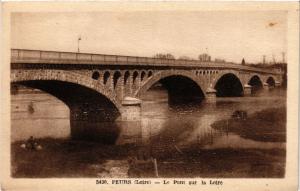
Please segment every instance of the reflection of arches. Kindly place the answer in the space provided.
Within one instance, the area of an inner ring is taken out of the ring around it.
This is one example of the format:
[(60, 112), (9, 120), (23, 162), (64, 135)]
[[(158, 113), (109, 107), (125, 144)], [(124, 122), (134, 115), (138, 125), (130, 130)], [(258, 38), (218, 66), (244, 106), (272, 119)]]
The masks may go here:
[(268, 77), (266, 82), (270, 87), (274, 87), (275, 85), (275, 81), (273, 77), (271, 76), (269, 77)]
[(148, 78), (152, 76), (153, 75), (152, 71), (149, 71), (148, 74)]
[(121, 73), (118, 71), (117, 70), (114, 74), (113, 79), (113, 87), (115, 90), (118, 83), (120, 76), (121, 78)]
[(243, 88), (242, 84), (240, 80), (235, 74), (231, 73), (227, 73), (227, 74), (222, 75), (217, 81), (214, 88), (216, 89), (218, 98), (219, 97), (231, 97), (242, 96), (243, 94)]
[(107, 70), (104, 74), (103, 79), (103, 84), (106, 85), (106, 84), (109, 80), (110, 76), (110, 74)]

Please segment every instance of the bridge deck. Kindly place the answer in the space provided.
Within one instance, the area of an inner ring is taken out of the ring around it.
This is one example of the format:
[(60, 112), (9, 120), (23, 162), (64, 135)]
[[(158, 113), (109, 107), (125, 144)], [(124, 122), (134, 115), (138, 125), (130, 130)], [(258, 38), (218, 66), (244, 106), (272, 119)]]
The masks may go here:
[(246, 71), (266, 73), (273, 74), (281, 74), (281, 71), (273, 69), (266, 69), (248, 66), (226, 62), (221, 63), (217, 62), (204, 62), (197, 60), (166, 59), (146, 57), (121, 56), (117, 55), (109, 55), (97, 54), (83, 53), (67, 52), (45, 51), (35, 50), (15, 49), (11, 49), (11, 64), (17, 63), (44, 64), (80, 64), (103, 65), (125, 65), (135, 66), (133, 65), (142, 66), (140, 65), (149, 66), (155, 66), (160, 67), (164, 66), (171, 67), (204, 68), (227, 69), (233, 69)]

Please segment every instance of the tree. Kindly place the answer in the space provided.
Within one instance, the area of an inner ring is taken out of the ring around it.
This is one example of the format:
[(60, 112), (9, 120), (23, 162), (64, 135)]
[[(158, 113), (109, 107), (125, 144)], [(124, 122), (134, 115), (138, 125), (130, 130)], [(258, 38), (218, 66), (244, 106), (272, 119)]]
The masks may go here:
[(198, 57), (198, 58), (200, 61), (209, 62), (211, 61), (211, 56), (205, 53), (204, 54), (200, 54)]
[(240, 64), (245, 65), (245, 61), (243, 57), (242, 62), (242, 63)]
[(172, 54), (168, 53), (167, 54), (159, 53), (153, 56), (155, 58), (170, 59), (175, 59), (175, 58)]

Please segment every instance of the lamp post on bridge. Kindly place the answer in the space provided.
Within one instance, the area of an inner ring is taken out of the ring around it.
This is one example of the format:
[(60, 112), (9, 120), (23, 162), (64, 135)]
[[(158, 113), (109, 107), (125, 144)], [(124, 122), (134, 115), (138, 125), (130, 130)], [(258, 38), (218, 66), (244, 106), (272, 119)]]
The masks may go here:
[(78, 39), (78, 54), (80, 52), (79, 45), (80, 39), (81, 41), (81, 36), (79, 36)]

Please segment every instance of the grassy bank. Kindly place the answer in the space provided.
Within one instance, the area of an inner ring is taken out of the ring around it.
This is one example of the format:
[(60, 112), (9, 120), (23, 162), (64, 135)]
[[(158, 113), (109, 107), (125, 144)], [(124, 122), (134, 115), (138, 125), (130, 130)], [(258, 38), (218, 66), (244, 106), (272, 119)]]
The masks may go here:
[(212, 127), (220, 130), (232, 132), (237, 134), (244, 138), (250, 139), (258, 141), (273, 142), (286, 142), (286, 108), (276, 108), (268, 109), (255, 113), (244, 120), (231, 119), (218, 121), (212, 124)]

